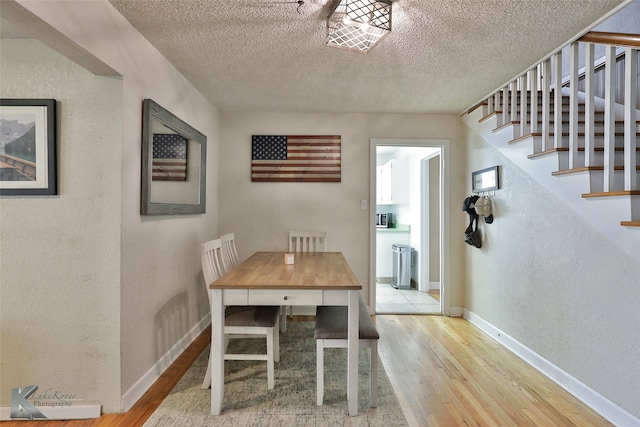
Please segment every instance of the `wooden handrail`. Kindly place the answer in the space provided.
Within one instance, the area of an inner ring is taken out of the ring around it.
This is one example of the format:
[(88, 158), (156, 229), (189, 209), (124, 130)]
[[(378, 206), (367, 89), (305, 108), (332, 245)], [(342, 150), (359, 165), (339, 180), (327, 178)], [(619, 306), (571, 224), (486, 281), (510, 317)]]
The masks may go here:
[(588, 32), (577, 40), (581, 42), (585, 42), (621, 46), (640, 48), (640, 34), (615, 33), (609, 32)]

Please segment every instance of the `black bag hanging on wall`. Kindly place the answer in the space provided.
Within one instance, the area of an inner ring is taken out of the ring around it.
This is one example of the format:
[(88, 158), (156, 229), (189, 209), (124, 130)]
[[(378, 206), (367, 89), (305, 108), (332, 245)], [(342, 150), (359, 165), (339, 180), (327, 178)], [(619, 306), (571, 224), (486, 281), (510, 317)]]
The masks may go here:
[[(475, 206), (476, 201), (479, 199), (479, 196), (475, 195), (466, 198), (463, 203), (463, 210), (469, 214), (470, 220), (469, 224), (465, 231), (465, 242), (468, 244), (477, 248), (481, 248), (482, 243), (481, 241), (480, 230), (477, 229), (478, 223), (478, 214), (476, 213)], [(475, 228), (474, 225), (474, 220), (475, 222)]]

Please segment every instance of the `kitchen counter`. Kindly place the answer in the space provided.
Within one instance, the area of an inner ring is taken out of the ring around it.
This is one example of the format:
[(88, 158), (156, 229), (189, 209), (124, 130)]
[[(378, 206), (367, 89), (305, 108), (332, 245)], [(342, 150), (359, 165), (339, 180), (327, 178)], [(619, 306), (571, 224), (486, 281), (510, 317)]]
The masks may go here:
[(410, 225), (404, 224), (397, 224), (397, 225), (391, 228), (376, 228), (376, 231), (385, 233), (392, 232), (410, 232)]

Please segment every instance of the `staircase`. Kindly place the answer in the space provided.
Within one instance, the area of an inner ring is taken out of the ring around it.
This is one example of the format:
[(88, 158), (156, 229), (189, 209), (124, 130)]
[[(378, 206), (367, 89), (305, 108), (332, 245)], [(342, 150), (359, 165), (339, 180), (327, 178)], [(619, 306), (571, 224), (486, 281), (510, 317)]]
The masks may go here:
[[(640, 90), (638, 86), (638, 50), (640, 46), (640, 35), (590, 32), (571, 44), (560, 49), (532, 68), (514, 79), (465, 112), (461, 117), (468, 126), (551, 192), (563, 200), (607, 238), (640, 262)], [(594, 52), (605, 53), (597, 58)]]

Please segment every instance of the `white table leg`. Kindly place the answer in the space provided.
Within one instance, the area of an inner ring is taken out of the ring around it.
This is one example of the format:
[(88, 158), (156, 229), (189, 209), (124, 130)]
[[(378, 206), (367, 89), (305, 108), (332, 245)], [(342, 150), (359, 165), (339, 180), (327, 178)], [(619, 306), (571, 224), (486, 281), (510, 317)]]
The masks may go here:
[(349, 293), (348, 316), (348, 379), (347, 390), (349, 415), (354, 416), (358, 415), (358, 362), (359, 340), (359, 291), (352, 289)]
[(222, 289), (211, 289), (211, 317), (212, 321), (211, 354), (210, 360), (211, 366), (211, 415), (217, 415), (221, 414), (224, 390), (224, 354), (225, 350), (224, 341), (224, 311), (222, 293)]

